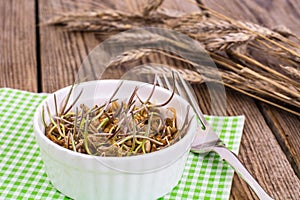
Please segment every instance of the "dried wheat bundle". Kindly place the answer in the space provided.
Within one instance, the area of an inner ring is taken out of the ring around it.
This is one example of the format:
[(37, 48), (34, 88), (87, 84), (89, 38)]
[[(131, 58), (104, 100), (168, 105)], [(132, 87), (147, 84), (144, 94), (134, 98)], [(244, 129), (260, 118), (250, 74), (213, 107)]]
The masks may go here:
[[(287, 28), (277, 27), (272, 30), (252, 23), (234, 20), (218, 13), (199, 4), (200, 12), (192, 13), (176, 13), (159, 7), (164, 0), (149, 0), (142, 13), (127, 13), (116, 10), (88, 11), (78, 13), (64, 13), (51, 19), (47, 24), (60, 25), (71, 31), (93, 31), (106, 34), (147, 26), (155, 26), (168, 28), (185, 34), (199, 41), (208, 52), (213, 60), (220, 68), (218, 73), (222, 76), (225, 85), (235, 90), (300, 116), (300, 52), (299, 37), (290, 32)], [(144, 50), (126, 52), (118, 57), (110, 64), (110, 68), (113, 69), (126, 63), (132, 63), (142, 59), (153, 54), (161, 54), (166, 57), (185, 64), (181, 66), (179, 65), (173, 66), (179, 71), (184, 74), (187, 79), (194, 82), (215, 81), (209, 75), (211, 73), (206, 66), (206, 73), (200, 72), (201, 66), (197, 64), (168, 52), (143, 49)], [(292, 41), (290, 37), (294, 38)]]

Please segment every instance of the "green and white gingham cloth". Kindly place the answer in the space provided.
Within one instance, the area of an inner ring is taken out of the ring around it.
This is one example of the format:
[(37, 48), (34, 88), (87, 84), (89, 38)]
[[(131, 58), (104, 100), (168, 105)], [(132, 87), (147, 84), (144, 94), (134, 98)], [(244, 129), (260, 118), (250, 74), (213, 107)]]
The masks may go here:
[[(48, 94), (40, 94), (5, 88), (0, 89), (0, 156), (0, 176), (1, 180), (0, 185), (0, 199), (70, 199), (53, 187), (48, 178), (44, 170), (43, 163), (39, 154), (39, 148), (36, 142), (33, 130), (33, 119), (34, 113), (37, 107)], [(203, 158), (196, 154), (190, 153), (187, 160), (183, 175), (179, 183), (171, 192), (160, 199), (219, 199), (221, 200), (229, 198), (234, 171), (228, 164), (221, 160), (219, 156), (214, 153), (210, 153)], [(208, 121), (228, 147), (236, 153), (238, 152), (244, 124), (244, 116), (224, 117), (206, 116)]]

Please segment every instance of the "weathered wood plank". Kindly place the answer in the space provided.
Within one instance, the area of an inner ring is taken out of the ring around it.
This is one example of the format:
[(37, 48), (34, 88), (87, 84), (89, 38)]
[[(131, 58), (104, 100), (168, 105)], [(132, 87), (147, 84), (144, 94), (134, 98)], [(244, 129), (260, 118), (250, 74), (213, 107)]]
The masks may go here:
[(284, 25), (295, 33), (299, 35), (300, 31), (299, 25), (300, 11), (299, 12), (300, 6), (299, 1), (295, 0), (271, 0), (273, 1), (257, 0), (250, 1), (244, 0), (203, 0), (203, 2), (206, 6), (235, 19), (251, 21), (270, 28), (273, 28), (277, 26)]
[(35, 24), (35, 7), (34, 0), (23, 1), (21, 0), (13, 0), (11, 1), (0, 1), (0, 28), (1, 26), (0, 38), (0, 87), (8, 87), (32, 91), (37, 91), (36, 49)]
[(265, 104), (261, 104), (261, 109), (265, 116), (266, 120), (285, 153), (286, 153), (287, 157), (294, 169), (294, 170), (298, 177), (300, 177), (300, 135), (299, 137), (300, 131), (300, 118), (293, 115), (284, 111), (277, 109)]
[[(238, 94), (236, 92), (228, 90), (228, 111), (229, 115), (245, 114), (246, 119), (245, 126), (240, 149), (239, 157), (252, 174), (267, 191), (276, 199), (300, 199), (299, 187), (300, 189), (300, 183), (299, 179), (294, 172), (285, 154), (280, 147), (276, 138), (267, 124), (259, 109), (253, 100), (248, 97)], [(239, 177), (235, 177), (233, 184), (231, 199), (256, 199), (254, 193), (247, 188), (249, 186), (240, 183)], [(247, 198), (244, 198), (245, 193), (247, 194)], [(245, 188), (242, 193), (241, 188)]]
[[(42, 88), (42, 92), (54, 92), (54, 91), (71, 84), (76, 80), (76, 76), (82, 62), (87, 56), (88, 53), (98, 44), (98, 40), (95, 40), (95, 34), (67, 32), (58, 27), (52, 26), (40, 25), (40, 37), (41, 41), (40, 45), (41, 53), (41, 58), (42, 72), (41, 70)], [(56, 1), (50, 1), (43, 0), (39, 1), (40, 23), (42, 24), (55, 14), (61, 12), (79, 9), (82, 3), (76, 2), (65, 4), (58, 0)]]

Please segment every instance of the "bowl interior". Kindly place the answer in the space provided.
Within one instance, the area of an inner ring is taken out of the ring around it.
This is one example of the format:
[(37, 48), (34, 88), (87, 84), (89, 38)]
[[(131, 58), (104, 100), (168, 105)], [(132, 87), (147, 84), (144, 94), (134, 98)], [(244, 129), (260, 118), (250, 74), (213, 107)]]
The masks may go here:
[[(190, 150), (190, 146), (195, 135), (197, 124), (193, 110), (190, 108), (188, 103), (181, 97), (175, 94), (169, 103), (164, 107), (173, 107), (176, 109), (177, 123), (179, 128), (184, 126), (186, 115), (191, 122), (187, 131), (184, 137), (173, 145), (158, 151), (141, 155), (126, 157), (97, 157), (96, 160), (104, 166), (121, 171), (134, 172), (134, 173), (141, 172), (152, 171), (170, 164)], [(74, 101), (81, 91), (83, 92), (79, 100), (74, 107), (79, 106), (83, 103), (88, 106), (98, 105), (109, 100), (119, 86), (120, 84), (120, 80), (102, 80), (100, 81), (95, 81), (85, 82), (75, 86), (69, 101), (69, 105)], [(64, 154), (66, 155), (64, 159), (67, 160), (67, 154), (73, 159), (77, 157), (80, 159), (90, 159), (94, 156), (79, 153), (68, 150), (56, 144), (47, 138), (44, 133), (45, 130), (43, 124), (41, 115), (42, 107), (48, 104), (51, 113), (55, 115), (55, 109), (54, 94), (55, 94), (59, 106), (64, 100), (70, 90), (70, 86), (58, 91), (48, 97), (39, 107), (36, 112), (34, 122), (35, 130), (39, 144), (42, 145), (47, 146), (47, 150), (51, 148), (57, 150), (57, 156)], [(142, 101), (148, 99), (149, 95), (153, 89), (153, 85), (135, 81), (123, 81), (121, 86), (114, 98), (125, 100), (128, 100), (138, 85), (139, 88), (137, 92)], [(171, 91), (158, 87), (156, 87), (150, 101), (160, 104), (169, 99), (172, 93)], [(161, 157), (160, 162), (148, 164), (143, 164), (144, 167), (134, 166), (128, 162), (133, 162), (137, 161), (146, 163), (155, 157)], [(45, 115), (45, 120), (47, 124), (50, 122), (49, 116)], [(125, 162), (122, 164), (115, 162)], [(52, 155), (54, 156), (54, 151), (52, 151)]]

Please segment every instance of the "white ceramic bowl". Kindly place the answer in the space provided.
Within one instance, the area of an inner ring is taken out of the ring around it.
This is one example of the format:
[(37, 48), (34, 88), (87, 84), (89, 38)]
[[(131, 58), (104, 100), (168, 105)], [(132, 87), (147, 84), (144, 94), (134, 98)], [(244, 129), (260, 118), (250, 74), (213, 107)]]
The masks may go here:
[[(75, 199), (102, 199), (107, 200), (111, 199), (120, 200), (124, 199), (129, 200), (147, 200), (156, 199), (171, 191), (174, 186), (176, 186), (182, 175), (184, 167), (191, 144), (197, 131), (197, 122), (194, 116), (194, 112), (190, 109), (189, 116), (192, 120), (189, 129), (184, 137), (176, 143), (162, 150), (142, 155), (126, 157), (99, 157), (79, 153), (68, 150), (54, 143), (47, 138), (44, 133), (44, 127), (42, 121), (42, 108), (47, 102), (50, 108), (51, 113), (55, 113), (54, 99), (52, 94), (45, 99), (37, 109), (34, 118), (34, 130), (41, 154), (45, 166), (45, 170), (54, 187), (64, 194)], [(77, 104), (83, 103), (89, 106), (95, 105), (111, 96), (118, 84), (120, 80), (101, 80), (82, 83), (74, 88), (74, 97), (83, 88), (83, 94)], [(153, 86), (151, 85), (133, 81), (124, 81), (120, 90), (117, 94), (117, 97), (124, 98), (128, 98), (136, 86), (144, 85), (139, 90), (139, 95), (146, 99)], [(174, 107), (177, 111), (177, 123), (181, 128), (188, 104), (183, 98), (175, 95), (172, 100), (167, 106)], [(170, 97), (170, 91), (156, 87), (152, 100), (158, 103), (163, 102)], [(69, 91), (70, 87), (67, 87), (55, 92), (58, 102), (62, 101)], [(46, 123), (50, 122), (46, 115)]]

